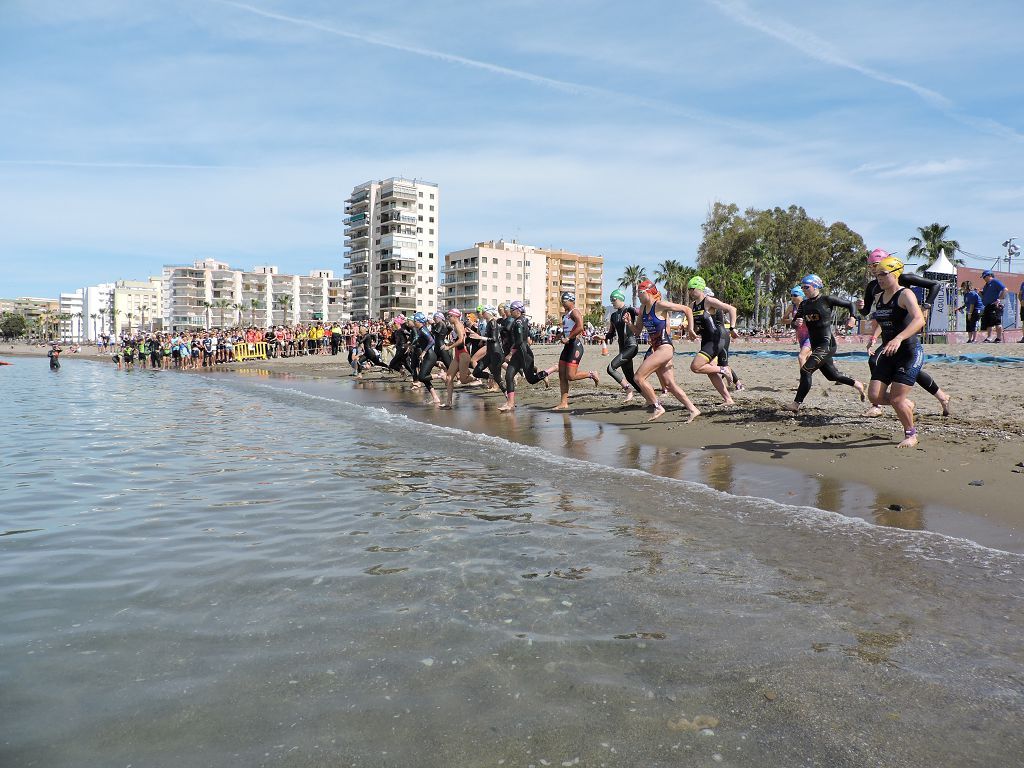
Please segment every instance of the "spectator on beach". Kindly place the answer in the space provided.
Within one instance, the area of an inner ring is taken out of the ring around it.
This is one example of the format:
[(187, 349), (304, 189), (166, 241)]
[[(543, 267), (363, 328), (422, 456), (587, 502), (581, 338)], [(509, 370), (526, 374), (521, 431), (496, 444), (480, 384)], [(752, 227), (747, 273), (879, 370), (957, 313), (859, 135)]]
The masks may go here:
[[(983, 343), (1001, 343), (1003, 331), (1002, 321), (1003, 303), (1006, 293), (1005, 285), (995, 277), (992, 270), (986, 270), (981, 274), (986, 283), (980, 294), (984, 305), (982, 317), (981, 329), (987, 333)], [(993, 327), (997, 336), (994, 340), (990, 339)]]
[[(1021, 281), (1018, 293), (1018, 300), (1020, 323), (1022, 329), (1024, 329), (1024, 280)], [(1024, 335), (1023, 333), (1021, 339), (1018, 340), (1018, 343), (1024, 343)]]
[(970, 281), (963, 281), (961, 285), (961, 292), (963, 295), (963, 303), (956, 311), (965, 313), (966, 329), (968, 336), (967, 343), (974, 343), (976, 339), (978, 321), (984, 306), (981, 296), (973, 287)]

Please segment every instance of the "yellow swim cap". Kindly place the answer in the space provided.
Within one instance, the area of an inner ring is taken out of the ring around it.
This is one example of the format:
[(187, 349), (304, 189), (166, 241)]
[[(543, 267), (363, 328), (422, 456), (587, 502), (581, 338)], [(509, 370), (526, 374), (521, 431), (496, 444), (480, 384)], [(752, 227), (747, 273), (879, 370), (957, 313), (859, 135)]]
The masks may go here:
[(877, 272), (884, 274), (895, 274), (897, 278), (903, 274), (904, 270), (904, 263), (895, 257), (889, 256), (880, 261), (878, 265)]

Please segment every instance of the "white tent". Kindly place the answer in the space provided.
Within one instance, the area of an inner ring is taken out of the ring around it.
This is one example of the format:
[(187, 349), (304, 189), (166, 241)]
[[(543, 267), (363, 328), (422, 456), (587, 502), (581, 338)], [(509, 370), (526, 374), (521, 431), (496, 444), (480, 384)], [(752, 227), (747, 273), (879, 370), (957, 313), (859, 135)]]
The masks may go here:
[(955, 276), (957, 272), (956, 268), (947, 257), (943, 248), (940, 252), (938, 259), (925, 270), (926, 274), (931, 273), (935, 273), (939, 275), (948, 275)]

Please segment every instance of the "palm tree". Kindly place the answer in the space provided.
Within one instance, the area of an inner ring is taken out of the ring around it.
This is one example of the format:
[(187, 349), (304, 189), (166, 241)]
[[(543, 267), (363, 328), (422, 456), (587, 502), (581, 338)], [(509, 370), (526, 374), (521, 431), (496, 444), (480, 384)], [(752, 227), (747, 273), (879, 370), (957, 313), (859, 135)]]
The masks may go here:
[(263, 308), (263, 302), (257, 299), (252, 299), (249, 304), (249, 308), (251, 312), (251, 326), (256, 327), (256, 322), (255, 318), (257, 310)]
[(233, 319), (233, 324), (240, 324), (241, 310), (244, 309), (244, 303), (234, 302), (230, 305), (234, 312)]
[(663, 286), (665, 290), (668, 301), (674, 301), (674, 291), (678, 282), (679, 273), (682, 265), (675, 260), (666, 260), (657, 266), (654, 277), (655, 281)]
[(756, 242), (741, 253), (741, 268), (744, 273), (750, 272), (754, 286), (754, 326), (760, 328), (762, 324), (762, 301), (763, 295), (762, 288), (766, 292), (770, 290), (772, 279), (777, 269), (777, 261), (775, 254), (771, 253), (763, 243)]
[(923, 273), (939, 256), (944, 249), (955, 265), (962, 265), (964, 260), (955, 258), (955, 254), (960, 248), (959, 242), (955, 240), (946, 240), (946, 234), (950, 226), (937, 223), (933, 223), (925, 227), (918, 227), (919, 237), (911, 237), (909, 241), (911, 245), (907, 252), (908, 258), (924, 257), (927, 262), (917, 269)]
[(93, 313), (89, 315), (93, 323), (93, 335), (98, 336), (96, 325), (96, 321), (100, 315)]
[(205, 329), (209, 329), (212, 323), (212, 312), (213, 304), (207, 300), (203, 300), (198, 303), (205, 309), (206, 322)]
[(646, 278), (645, 267), (638, 265), (628, 265), (625, 269), (623, 274), (619, 281), (619, 287), (629, 287), (631, 291), (631, 302), (634, 307), (636, 305), (637, 291), (637, 285)]
[(277, 303), (283, 312), (283, 325), (288, 325), (288, 312), (291, 307), (293, 302), (293, 298), (291, 294), (282, 294), (275, 297), (275, 303)]
[(128, 323), (128, 333), (130, 337), (132, 334), (132, 321), (135, 317), (134, 313), (130, 312), (124, 313)]
[(106, 316), (108, 312), (108, 308), (99, 308), (98, 313), (100, 317), (100, 335), (106, 331)]
[(213, 303), (213, 307), (218, 309), (219, 311), (220, 328), (223, 329), (225, 327), (224, 322), (224, 311), (232, 306), (230, 299), (222, 298), (214, 301)]

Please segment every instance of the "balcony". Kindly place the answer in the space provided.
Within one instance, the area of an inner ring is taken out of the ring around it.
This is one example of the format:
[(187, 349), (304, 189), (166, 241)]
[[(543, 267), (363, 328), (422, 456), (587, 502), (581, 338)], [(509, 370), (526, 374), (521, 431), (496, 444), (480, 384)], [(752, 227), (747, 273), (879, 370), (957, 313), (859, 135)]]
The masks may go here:
[(381, 261), (380, 270), (382, 277), (386, 274), (402, 273), (415, 275), (416, 271), (416, 265), (415, 261), (397, 260), (394, 259), (386, 261)]
[(368, 224), (368, 212), (361, 212), (344, 218), (343, 223), (349, 227), (354, 227)]
[(417, 201), (417, 193), (415, 188), (396, 185), (381, 191), (380, 200), (398, 200)]
[(364, 248), (351, 251), (346, 254), (347, 263), (350, 267), (355, 265), (369, 262), (370, 251)]
[(388, 234), (381, 237), (380, 246), (382, 249), (393, 248), (414, 249), (418, 246), (415, 237), (411, 237), (407, 234)]
[(366, 246), (368, 239), (368, 230), (367, 233), (360, 235), (354, 235), (348, 238), (344, 242), (344, 246), (349, 249), (356, 250)]

